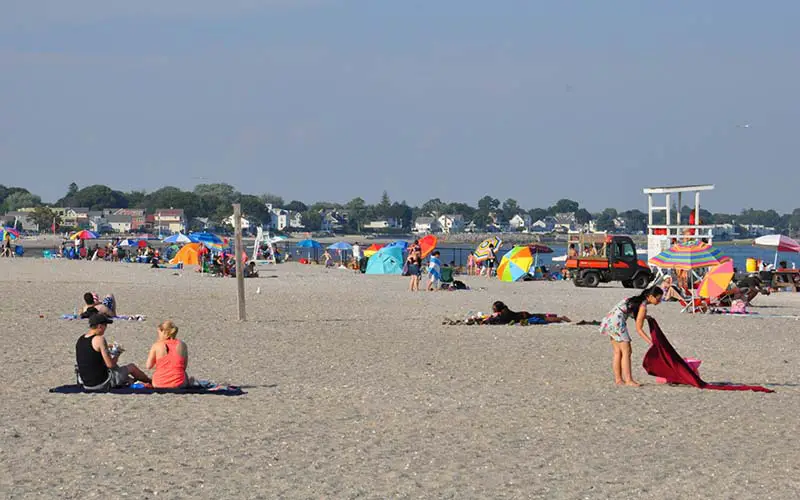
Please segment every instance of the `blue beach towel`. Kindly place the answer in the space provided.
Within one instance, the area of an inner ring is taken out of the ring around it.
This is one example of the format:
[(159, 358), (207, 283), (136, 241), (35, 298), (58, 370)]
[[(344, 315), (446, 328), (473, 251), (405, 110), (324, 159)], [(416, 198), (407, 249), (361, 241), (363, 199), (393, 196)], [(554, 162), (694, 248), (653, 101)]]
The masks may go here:
[(141, 394), (145, 395), (154, 394), (189, 394), (231, 396), (237, 396), (247, 394), (240, 387), (217, 384), (204, 386), (197, 385), (184, 388), (168, 389), (161, 389), (144, 387), (142, 384), (134, 384), (128, 387), (116, 388), (101, 392), (95, 391), (88, 391), (78, 384), (72, 384), (68, 385), (64, 385), (49, 389), (49, 393), (70, 394), (78, 394), (82, 393), (93, 394), (103, 393), (124, 395), (125, 394)]

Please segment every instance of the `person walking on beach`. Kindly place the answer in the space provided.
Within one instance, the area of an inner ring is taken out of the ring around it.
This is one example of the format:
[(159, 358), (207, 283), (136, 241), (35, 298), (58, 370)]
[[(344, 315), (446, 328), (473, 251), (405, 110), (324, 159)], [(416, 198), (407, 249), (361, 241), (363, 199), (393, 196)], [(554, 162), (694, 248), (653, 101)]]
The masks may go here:
[(439, 290), (441, 286), (441, 268), (440, 253), (438, 250), (433, 252), (429, 260), (428, 269), (428, 279), (427, 290), (432, 291)]
[(632, 378), (631, 363), (632, 352), (631, 339), (627, 326), (627, 318), (635, 318), (636, 332), (649, 344), (653, 344), (650, 336), (644, 332), (643, 326), (647, 317), (647, 305), (656, 305), (660, 302), (664, 291), (659, 287), (652, 287), (643, 291), (640, 295), (624, 299), (617, 304), (606, 316), (601, 323), (600, 332), (609, 336), (613, 349), (613, 362), (612, 366), (616, 385), (641, 386)]
[(475, 266), (476, 268), (475, 257), (472, 251), (468, 253), (467, 262), (467, 275), (470, 276), (475, 274)]
[(408, 274), (410, 277), (409, 287), (409, 291), (419, 291), (419, 284), (421, 272), (420, 267), (420, 263), (415, 252), (410, 252), (407, 258), (406, 263)]

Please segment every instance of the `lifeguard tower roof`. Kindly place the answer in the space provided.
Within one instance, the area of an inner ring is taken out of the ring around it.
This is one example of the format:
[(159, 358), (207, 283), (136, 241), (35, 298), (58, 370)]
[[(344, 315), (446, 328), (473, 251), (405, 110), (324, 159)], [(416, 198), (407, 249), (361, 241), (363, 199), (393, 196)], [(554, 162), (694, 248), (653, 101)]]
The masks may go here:
[(687, 192), (708, 191), (714, 189), (714, 185), (689, 185), (685, 186), (671, 186), (659, 187), (643, 188), (643, 194), (659, 194), (676, 193)]

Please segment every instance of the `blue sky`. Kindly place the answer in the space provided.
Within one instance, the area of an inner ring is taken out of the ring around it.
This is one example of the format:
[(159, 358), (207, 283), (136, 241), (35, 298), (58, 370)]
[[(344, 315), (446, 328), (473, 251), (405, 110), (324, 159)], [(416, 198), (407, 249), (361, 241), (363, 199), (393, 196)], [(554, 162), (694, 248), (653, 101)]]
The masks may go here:
[(637, 2), (513, 1), (172, 0), (165, 2), (135, 2), (116, 0), (5, 0), (0, 9), (0, 184), (26, 186), (51, 201), (63, 195), (69, 182), (151, 190), (168, 184), (186, 188), (205, 182), (228, 182), (247, 193), (273, 192), (288, 199), (346, 201), (358, 195), (375, 203), (383, 190), (414, 205), (433, 198), (474, 203), (484, 195), (516, 199), (523, 208), (545, 207), (566, 196), (589, 208), (645, 208), (644, 186), (714, 182), (716, 190), (703, 198), (711, 211), (737, 211), (745, 206), (790, 211), (797, 206), (800, 67), (800, 2), (704, 1)]

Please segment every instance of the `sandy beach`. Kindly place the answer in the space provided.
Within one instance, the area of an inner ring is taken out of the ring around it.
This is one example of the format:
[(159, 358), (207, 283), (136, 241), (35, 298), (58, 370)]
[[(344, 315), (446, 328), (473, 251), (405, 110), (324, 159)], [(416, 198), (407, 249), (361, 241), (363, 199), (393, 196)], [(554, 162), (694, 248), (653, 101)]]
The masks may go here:
[[(592, 326), (479, 327), (442, 325), (442, 320), (489, 309), (492, 300), (503, 300), (513, 309), (565, 314), (575, 320), (598, 320), (629, 291), (617, 286), (582, 290), (569, 283), (504, 283), (484, 278), (464, 278), (473, 291), (411, 294), (406, 278), (362, 275), (347, 271), (295, 264), (261, 267), (261, 278), (246, 281), (248, 322), (236, 322), (236, 281), (139, 265), (26, 258), (0, 261), (4, 334), (0, 448), (0, 496), (7, 498), (522, 498), (794, 498), (800, 490), (800, 458), (795, 441), (800, 430), (800, 354), (795, 345), (800, 323), (791, 316), (800, 315), (800, 295), (781, 293), (755, 299), (760, 318), (680, 314), (677, 304), (663, 304), (651, 310), (680, 354), (702, 359), (701, 374), (705, 380), (771, 385), (775, 394), (714, 391), (659, 385), (640, 368), (646, 343), (634, 338), (634, 376), (646, 385), (638, 389), (614, 386), (609, 341)], [(159, 320), (172, 318), (190, 350), (189, 372), (194, 376), (244, 386), (248, 394), (238, 397), (187, 395), (64, 395), (47, 393), (50, 387), (74, 382), (74, 343), (87, 327), (85, 322), (59, 320), (62, 313), (71, 313), (86, 290), (116, 294), (120, 314), (145, 314), (146, 322), (115, 322), (106, 335), (126, 346), (122, 360), (143, 366)]]

